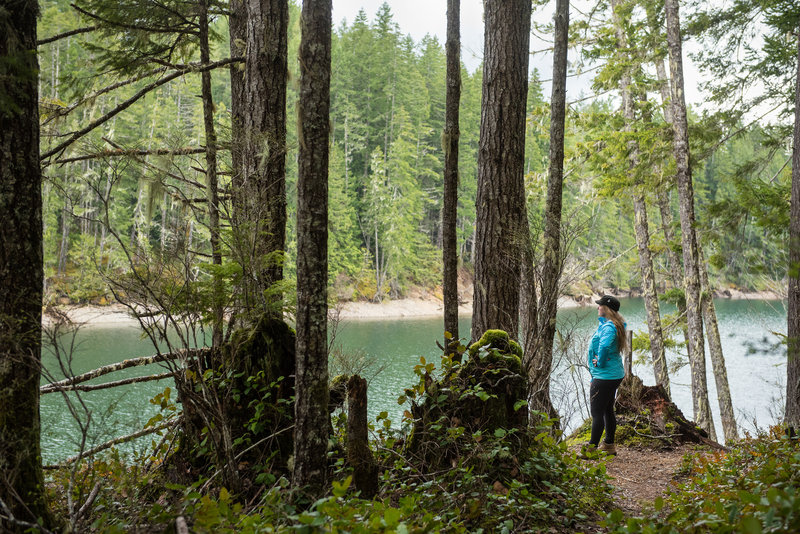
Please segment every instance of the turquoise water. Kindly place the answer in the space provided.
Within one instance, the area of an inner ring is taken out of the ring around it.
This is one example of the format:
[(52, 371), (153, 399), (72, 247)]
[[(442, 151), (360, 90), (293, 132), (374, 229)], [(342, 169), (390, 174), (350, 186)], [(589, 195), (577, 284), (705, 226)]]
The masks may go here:
[[(734, 407), (742, 429), (751, 431), (775, 423), (782, 413), (785, 388), (785, 352), (771, 348), (786, 331), (786, 310), (780, 301), (720, 300), (716, 303)], [(397, 425), (406, 406), (397, 405), (397, 399), (404, 389), (417, 381), (412, 368), (423, 358), (438, 365), (441, 352), (435, 344), (441, 337), (441, 319), (404, 319), (387, 320), (347, 320), (340, 323), (336, 338), (344, 353), (372, 362), (363, 374), (369, 378), (369, 412), (372, 417), (385, 410)], [(89, 447), (140, 429), (159, 409), (148, 400), (172, 385), (169, 379), (79, 394), (80, 402), (74, 393), (69, 396), (74, 408), (83, 420), (92, 413), (86, 442)], [(583, 388), (588, 384), (588, 372), (581, 367), (587, 342), (596, 327), (596, 308), (563, 309), (558, 316), (559, 331), (573, 341), (565, 351), (559, 351), (553, 378), (552, 396), (557, 407), (570, 425), (584, 418)], [(149, 355), (155, 352), (149, 340), (142, 338), (136, 326), (86, 326), (76, 334), (71, 360), (72, 373), (76, 374), (128, 358)], [(78, 438), (81, 434), (61, 393), (43, 395), (41, 408), (43, 460), (47, 464), (75, 455), (79, 447)], [(687, 365), (671, 375), (673, 397), (679, 408), (691, 419), (690, 375)], [(635, 331), (646, 329), (642, 299), (622, 300), (622, 310), (629, 327)], [(166, 371), (162, 364), (124, 370), (92, 381), (102, 382)], [(64, 376), (52, 351), (44, 350), (43, 364), (57, 379)], [(708, 377), (716, 426), (721, 437), (715, 387), (709, 360)], [(652, 366), (635, 365), (634, 372), (648, 384), (654, 383)], [(149, 437), (127, 446), (134, 451), (151, 442)], [(469, 333), (469, 318), (460, 320), (460, 332)], [(671, 354), (671, 362), (679, 356)]]

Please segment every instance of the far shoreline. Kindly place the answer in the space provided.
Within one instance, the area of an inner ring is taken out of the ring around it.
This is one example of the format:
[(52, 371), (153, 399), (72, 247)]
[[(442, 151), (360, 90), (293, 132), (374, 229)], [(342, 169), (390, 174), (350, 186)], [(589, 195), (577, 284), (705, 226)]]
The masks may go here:
[[(419, 296), (392, 300), (386, 299), (382, 302), (360, 301), (348, 301), (330, 309), (329, 314), (339, 320), (355, 321), (384, 320), (443, 317), (443, 301), (433, 295)], [(83, 304), (54, 306), (43, 310), (43, 326), (52, 325), (55, 321), (53, 310), (57, 313), (62, 313), (73, 323), (88, 326), (139, 326), (138, 320), (131, 315), (128, 307), (118, 303), (113, 303), (106, 305)], [(769, 291), (745, 292), (734, 290), (715, 291), (715, 299), (740, 300), (784, 300), (778, 294)], [(577, 308), (591, 306), (600, 295), (563, 296), (559, 298), (558, 308)], [(472, 315), (472, 300), (464, 300), (459, 306), (459, 316), (467, 317)], [(641, 294), (635, 291), (608, 291), (620, 298), (641, 298)]]

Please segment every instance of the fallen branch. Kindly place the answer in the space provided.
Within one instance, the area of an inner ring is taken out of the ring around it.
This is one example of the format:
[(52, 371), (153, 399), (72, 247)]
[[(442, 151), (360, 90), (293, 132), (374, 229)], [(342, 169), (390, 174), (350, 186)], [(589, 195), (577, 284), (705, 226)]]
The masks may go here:
[(82, 453), (69, 458), (60, 464), (43, 466), (43, 469), (51, 470), (65, 467), (84, 458), (92, 456), (97, 453), (119, 444), (128, 442), (143, 436), (167, 429), (177, 424), (181, 418), (177, 418), (153, 427), (144, 429), (140, 431), (124, 436), (119, 437), (87, 450)]
[(48, 384), (40, 388), (40, 393), (48, 393), (52, 390), (57, 391), (73, 385), (78, 384), (109, 373), (133, 367), (140, 366), (183, 358), (193, 357), (194, 350), (180, 350), (180, 351), (124, 360), (120, 362), (101, 367), (88, 372), (59, 381)]
[(64, 386), (57, 386), (53, 384), (49, 384), (40, 388), (40, 394), (45, 394), (63, 391), (80, 391), (87, 392), (110, 388), (135, 383), (139, 383), (159, 380), (171, 377), (175, 375), (175, 371), (172, 371), (160, 374), (128, 378), (100, 384), (86, 385), (81, 385), (71, 384)]
[(74, 517), (73, 522), (76, 523), (86, 514), (93, 504), (97, 497), (99, 493), (101, 487), (101, 483), (97, 482), (94, 486), (84, 504), (80, 508)]

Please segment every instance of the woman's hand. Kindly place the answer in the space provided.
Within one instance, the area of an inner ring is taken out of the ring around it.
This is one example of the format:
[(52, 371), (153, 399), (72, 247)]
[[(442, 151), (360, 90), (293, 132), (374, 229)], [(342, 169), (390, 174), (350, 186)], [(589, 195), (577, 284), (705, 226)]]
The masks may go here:
[(592, 361), (593, 364), (596, 368), (598, 362), (597, 358), (594, 358)]

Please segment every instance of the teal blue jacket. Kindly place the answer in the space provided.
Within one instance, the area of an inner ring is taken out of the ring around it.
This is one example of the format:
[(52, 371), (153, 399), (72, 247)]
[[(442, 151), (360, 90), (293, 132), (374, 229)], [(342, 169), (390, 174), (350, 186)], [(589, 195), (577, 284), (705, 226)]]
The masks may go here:
[[(604, 317), (598, 317), (599, 325), (591, 340), (589, 348), (587, 360), (591, 375), (593, 379), (611, 380), (623, 378), (625, 375), (624, 367), (618, 346), (617, 333), (616, 327), (612, 321)], [(592, 360), (597, 358), (597, 365), (593, 364)]]

